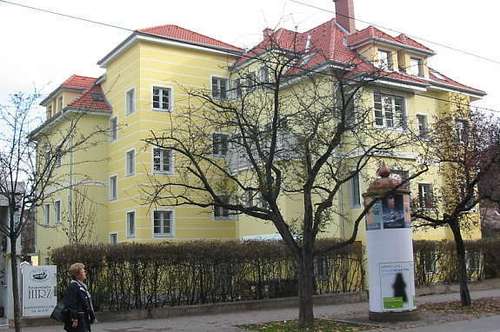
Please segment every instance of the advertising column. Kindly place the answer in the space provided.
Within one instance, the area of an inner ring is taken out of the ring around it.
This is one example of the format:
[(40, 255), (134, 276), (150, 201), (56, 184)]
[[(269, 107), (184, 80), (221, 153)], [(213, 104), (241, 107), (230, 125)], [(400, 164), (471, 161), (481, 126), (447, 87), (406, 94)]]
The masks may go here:
[(390, 178), (390, 169), (384, 165), (376, 173), (381, 177), (373, 182), (364, 196), (365, 206), (374, 203), (366, 217), (366, 228), (367, 246), (369, 299), (370, 319), (376, 321), (409, 320), (417, 319), (415, 299), (414, 264), (413, 255), (409, 191), (401, 186), (401, 179)]

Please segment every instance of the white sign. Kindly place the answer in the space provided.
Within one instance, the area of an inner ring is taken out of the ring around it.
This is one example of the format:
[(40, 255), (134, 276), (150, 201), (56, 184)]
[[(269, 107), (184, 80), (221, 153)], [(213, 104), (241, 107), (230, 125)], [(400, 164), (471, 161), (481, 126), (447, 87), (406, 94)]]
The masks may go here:
[(381, 263), (380, 265), (381, 301), (384, 311), (400, 311), (415, 310), (415, 305), (414, 301), (415, 297), (415, 291), (413, 286), (414, 282), (414, 273), (413, 262), (398, 262), (396, 263)]
[(49, 317), (57, 303), (57, 295), (56, 291), (57, 281), (57, 267), (54, 265), (50, 265), (46, 266), (25, 266), (22, 268), (23, 282), (23, 317)]

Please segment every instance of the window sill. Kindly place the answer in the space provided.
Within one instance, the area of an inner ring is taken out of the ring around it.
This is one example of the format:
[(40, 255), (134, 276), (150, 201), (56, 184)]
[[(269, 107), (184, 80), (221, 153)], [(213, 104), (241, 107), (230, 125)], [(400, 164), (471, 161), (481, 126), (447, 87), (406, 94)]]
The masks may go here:
[(174, 172), (172, 171), (167, 172), (165, 171), (153, 171), (153, 175), (170, 176), (174, 175)]
[(168, 234), (162, 235), (154, 234), (153, 237), (153, 239), (161, 239), (172, 238), (175, 236), (172, 234)]
[(379, 129), (389, 131), (398, 132), (400, 133), (407, 132), (408, 129), (407, 128), (397, 127), (389, 127), (377, 125), (375, 123), (374, 127), (377, 129)]
[(169, 113), (173, 111), (170, 109), (153, 108), (152, 108), (152, 111), (156, 112)]
[(216, 221), (235, 221), (238, 219), (235, 217), (214, 217), (213, 220)]

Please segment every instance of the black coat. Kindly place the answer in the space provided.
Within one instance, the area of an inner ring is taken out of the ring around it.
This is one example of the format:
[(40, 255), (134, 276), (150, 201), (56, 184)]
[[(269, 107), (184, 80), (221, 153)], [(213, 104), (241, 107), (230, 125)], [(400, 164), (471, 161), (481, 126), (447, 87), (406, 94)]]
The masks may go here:
[[(65, 322), (64, 329), (69, 332), (87, 332), (91, 331), (90, 325), (95, 321), (95, 315), (94, 315), (92, 303), (84, 284), (74, 280), (72, 280), (67, 289), (63, 301), (65, 306), (68, 310), (68, 320)], [(72, 319), (78, 319), (78, 326), (75, 328), (72, 327)]]

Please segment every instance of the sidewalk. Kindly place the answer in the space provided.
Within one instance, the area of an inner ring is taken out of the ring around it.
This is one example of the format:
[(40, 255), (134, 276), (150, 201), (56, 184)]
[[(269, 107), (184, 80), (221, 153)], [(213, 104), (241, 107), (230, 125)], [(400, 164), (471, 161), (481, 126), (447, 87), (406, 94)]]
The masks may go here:
[[(296, 308), (277, 309), (273, 310), (240, 312), (224, 314), (181, 317), (167, 319), (112, 322), (93, 325), (92, 332), (158, 332), (162, 331), (217, 332), (243, 331), (235, 325), (262, 323), (271, 321), (296, 319), (298, 314)], [(457, 322), (415, 329), (407, 330), (413, 332), (420, 331), (424, 332), (439, 331), (500, 331), (500, 316), (494, 316), (475, 321)], [(315, 317), (334, 316), (351, 313), (368, 313), (368, 303), (357, 303), (353, 304), (315, 306)], [(418, 303), (430, 303), (459, 300), (459, 293), (424, 296), (416, 298)], [(500, 297), (500, 289), (476, 291), (471, 293), (473, 299), (488, 297)], [(63, 332), (61, 327), (48, 326), (50, 327), (38, 327), (24, 328), (23, 332)], [(470, 329), (461, 329), (460, 326), (468, 326)], [(497, 330), (487, 328), (495, 325)]]

